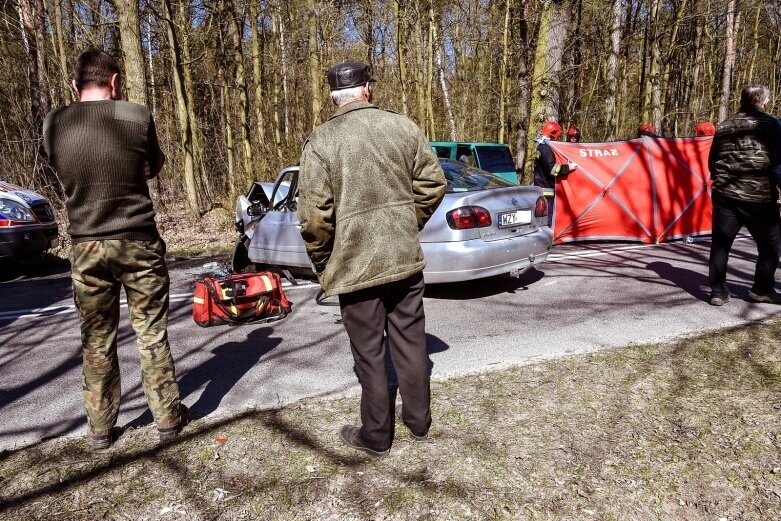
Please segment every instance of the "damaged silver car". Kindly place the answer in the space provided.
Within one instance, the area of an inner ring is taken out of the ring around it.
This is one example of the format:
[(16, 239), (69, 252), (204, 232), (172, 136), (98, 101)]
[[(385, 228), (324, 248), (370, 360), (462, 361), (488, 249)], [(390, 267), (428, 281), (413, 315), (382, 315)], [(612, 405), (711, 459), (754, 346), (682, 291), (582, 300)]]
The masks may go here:
[[(427, 284), (464, 281), (509, 273), (517, 275), (546, 260), (552, 243), (552, 233), (547, 224), (547, 204), (540, 188), (532, 186), (519, 186), (490, 173), (450, 159), (439, 159), (447, 181), (447, 192), (442, 202), (419, 235), (426, 262), (423, 278)], [(313, 269), (300, 234), (301, 225), (297, 216), (298, 166), (282, 169), (274, 183), (255, 182), (247, 193), (238, 198), (236, 206), (236, 227), (240, 234), (233, 256), (233, 270), (239, 272), (254, 268), (263, 269), (274, 267), (293, 271), (300, 274), (313, 275)]]

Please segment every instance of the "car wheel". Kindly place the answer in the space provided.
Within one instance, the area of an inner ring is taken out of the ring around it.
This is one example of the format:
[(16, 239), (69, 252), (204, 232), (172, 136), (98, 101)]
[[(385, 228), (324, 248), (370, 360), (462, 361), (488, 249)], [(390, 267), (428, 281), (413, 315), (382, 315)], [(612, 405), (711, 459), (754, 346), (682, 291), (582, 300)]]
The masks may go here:
[(231, 261), (231, 267), (234, 273), (242, 273), (249, 268), (254, 268), (254, 264), (250, 260), (248, 254), (248, 248), (250, 240), (245, 236), (238, 239), (235, 245)]

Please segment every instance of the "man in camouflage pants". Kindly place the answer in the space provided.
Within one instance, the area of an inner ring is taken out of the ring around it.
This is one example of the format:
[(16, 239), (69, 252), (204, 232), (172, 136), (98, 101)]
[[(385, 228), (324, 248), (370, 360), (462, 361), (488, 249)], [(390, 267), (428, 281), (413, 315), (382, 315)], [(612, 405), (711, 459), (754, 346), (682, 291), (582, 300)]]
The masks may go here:
[(83, 394), (91, 443), (94, 449), (108, 448), (114, 440), (121, 393), (117, 348), (120, 291), (124, 286), (131, 319), (140, 352), (143, 388), (162, 441), (174, 438), (187, 421), (187, 410), (182, 404), (167, 336), (169, 297), (169, 279), (165, 258), (165, 245), (156, 228), (154, 211), (146, 180), (158, 174), (164, 161), (150, 112), (144, 107), (121, 100), (119, 67), (112, 57), (101, 51), (86, 51), (75, 61), (73, 85), (80, 101), (52, 111), (44, 121), (44, 144), (50, 161), (63, 185), (69, 219), (68, 232), (72, 239), (72, 274), (74, 298), (80, 316), (83, 354)]
[(781, 235), (778, 200), (781, 183), (781, 122), (763, 111), (769, 102), (769, 88), (761, 85), (751, 85), (741, 91), (741, 104), (739, 112), (719, 124), (709, 155), (709, 167), (713, 185), (712, 191), (713, 211), (712, 241), (709, 265), (709, 279), (711, 290), (710, 305), (720, 306), (729, 301), (730, 295), (726, 282), (727, 265), (730, 249), (739, 230), (745, 226), (756, 242), (758, 251), (754, 280), (749, 296), (754, 302), (781, 303), (781, 298), (775, 290), (775, 275), (781, 251)]

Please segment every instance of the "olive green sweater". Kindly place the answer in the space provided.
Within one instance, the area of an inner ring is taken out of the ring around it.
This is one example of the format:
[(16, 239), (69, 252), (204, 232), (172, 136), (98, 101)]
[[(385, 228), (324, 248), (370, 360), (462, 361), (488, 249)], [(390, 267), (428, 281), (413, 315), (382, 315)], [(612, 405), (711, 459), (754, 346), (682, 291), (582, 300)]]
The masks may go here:
[(68, 232), (75, 243), (93, 240), (115, 239), (154, 240), (159, 237), (155, 223), (155, 215), (147, 184), (144, 165), (149, 164), (149, 177), (153, 177), (161, 170), (165, 157), (160, 149), (151, 113), (143, 106), (123, 101), (102, 100), (73, 103), (67, 107), (56, 109), (49, 113), (44, 123), (44, 146), (50, 162), (56, 171), (64, 189), (69, 220)]

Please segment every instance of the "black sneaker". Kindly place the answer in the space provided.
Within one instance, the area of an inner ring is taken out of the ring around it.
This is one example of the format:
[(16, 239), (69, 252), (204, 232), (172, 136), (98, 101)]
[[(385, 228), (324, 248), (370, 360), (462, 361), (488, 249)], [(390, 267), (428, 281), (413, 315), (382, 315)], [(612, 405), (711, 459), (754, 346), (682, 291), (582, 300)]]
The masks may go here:
[(730, 301), (730, 295), (725, 295), (727, 296), (711, 296), (710, 301), (709, 299), (709, 304), (713, 306), (722, 306), (728, 302)]
[(178, 435), (189, 422), (189, 409), (184, 404), (180, 404), (180, 422), (176, 426), (167, 428), (159, 429), (158, 430), (159, 441), (166, 442), (176, 438)]
[[(414, 441), (428, 441), (428, 432), (422, 435), (417, 435), (410, 430), (409, 429), (410, 438)], [(395, 415), (396, 419), (404, 423), (402, 415), (402, 404), (397, 404), (395, 410)]]
[(366, 453), (374, 457), (382, 457), (389, 454), (390, 448), (383, 450), (379, 450), (368, 447), (361, 438), (360, 433), (360, 428), (350, 425), (346, 425), (340, 428), (339, 434), (341, 438), (346, 444), (352, 448)]
[(772, 290), (768, 293), (763, 295), (762, 294), (758, 294), (753, 291), (749, 291), (749, 296), (752, 301), (760, 303), (764, 303), (781, 304), (781, 297), (778, 293)]

